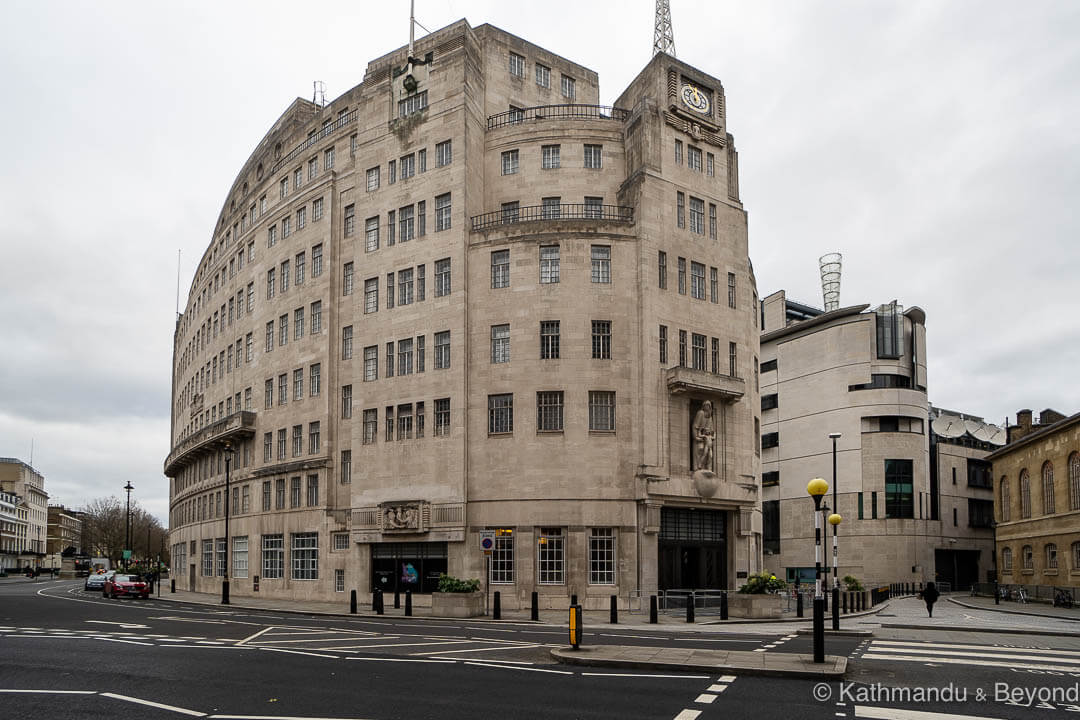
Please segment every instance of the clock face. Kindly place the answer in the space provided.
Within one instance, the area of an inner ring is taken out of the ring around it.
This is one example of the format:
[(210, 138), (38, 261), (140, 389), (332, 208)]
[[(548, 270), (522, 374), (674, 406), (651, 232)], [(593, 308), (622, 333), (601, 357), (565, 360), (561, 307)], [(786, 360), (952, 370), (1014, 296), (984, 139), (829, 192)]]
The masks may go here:
[(684, 104), (690, 108), (702, 114), (708, 114), (710, 110), (710, 101), (707, 93), (691, 84), (682, 84), (681, 97)]

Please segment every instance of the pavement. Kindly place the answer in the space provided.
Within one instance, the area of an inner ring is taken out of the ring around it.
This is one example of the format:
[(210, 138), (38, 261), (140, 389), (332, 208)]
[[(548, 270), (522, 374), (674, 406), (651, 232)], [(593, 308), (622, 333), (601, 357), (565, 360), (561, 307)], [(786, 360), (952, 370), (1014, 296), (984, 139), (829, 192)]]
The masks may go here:
[(616, 645), (593, 645), (578, 648), (553, 648), (550, 654), (562, 664), (583, 665), (629, 669), (644, 669), (661, 672), (668, 671), (723, 673), (777, 677), (781, 676), (824, 679), (843, 677), (847, 667), (847, 656), (826, 655), (824, 663), (814, 663), (812, 655), (789, 653), (777, 653), (679, 648), (664, 648)]

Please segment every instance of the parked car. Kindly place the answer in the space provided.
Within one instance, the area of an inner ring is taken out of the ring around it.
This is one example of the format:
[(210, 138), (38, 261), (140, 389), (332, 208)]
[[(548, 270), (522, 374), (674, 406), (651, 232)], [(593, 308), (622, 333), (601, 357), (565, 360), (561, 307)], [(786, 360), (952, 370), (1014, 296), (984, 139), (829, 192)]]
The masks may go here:
[(150, 586), (140, 575), (115, 574), (107, 579), (103, 588), (103, 595), (114, 598), (121, 596), (131, 597), (136, 596), (146, 599), (150, 597)]
[(107, 579), (114, 574), (112, 570), (107, 572), (102, 572), (94, 573), (88, 576), (84, 585), (84, 589), (88, 591), (95, 590), (102, 590)]

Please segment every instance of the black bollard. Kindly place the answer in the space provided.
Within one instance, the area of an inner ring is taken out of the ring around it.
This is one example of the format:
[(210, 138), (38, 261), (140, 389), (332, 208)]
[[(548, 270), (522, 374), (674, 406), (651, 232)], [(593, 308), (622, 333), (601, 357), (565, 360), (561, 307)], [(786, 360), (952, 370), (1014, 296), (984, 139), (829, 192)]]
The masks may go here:
[(357, 614), (357, 593), (354, 588), (350, 593), (350, 614)]
[(394, 595), (394, 609), (400, 609), (401, 605), (400, 590), (395, 588)]
[(650, 615), (649, 624), (658, 624), (658, 616), (657, 597), (653, 594), (650, 598)]
[(531, 594), (531, 621), (538, 621), (539, 617), (538, 600), (538, 592), (534, 591)]
[(721, 594), (720, 617), (721, 620), (728, 620), (729, 616), (728, 595), (727, 591), (723, 591)]
[(406, 617), (412, 617), (412, 594), (410, 589), (407, 589), (405, 595), (405, 607), (404, 611)]
[(800, 618), (804, 617), (804, 596), (802, 592), (798, 590), (796, 601), (796, 607), (797, 617)]
[(573, 594), (571, 595), (570, 606), (574, 606), (578, 605), (578, 598), (577, 594)]
[(384, 595), (381, 590), (377, 590), (376, 593), (375, 601), (377, 604), (376, 614), (380, 615), (384, 615)]
[(842, 614), (848, 614), (848, 597), (849, 593), (845, 592), (842, 595)]
[(618, 612), (617, 595), (611, 595), (610, 602), (610, 624), (618, 624)]
[(687, 596), (686, 615), (686, 623), (695, 623), (695, 613), (694, 600), (693, 595)]
[(175, 594), (176, 590), (176, 586), (175, 579), (172, 579), (170, 583), (170, 592)]
[(997, 581), (994, 586), (994, 593), (995, 605), (1000, 605), (1000, 593)]
[(494, 620), (501, 620), (501, 591), (495, 591), (493, 595), (492, 615)]

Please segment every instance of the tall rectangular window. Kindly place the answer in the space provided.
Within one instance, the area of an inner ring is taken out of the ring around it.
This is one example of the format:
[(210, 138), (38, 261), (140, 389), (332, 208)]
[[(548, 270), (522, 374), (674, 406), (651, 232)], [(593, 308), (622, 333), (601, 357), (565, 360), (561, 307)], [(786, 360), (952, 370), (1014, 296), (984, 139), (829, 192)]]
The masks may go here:
[(558, 144), (552, 144), (550, 145), (542, 145), (542, 169), (558, 169), (561, 165), (561, 146)]
[(294, 259), (295, 271), (295, 282), (298, 286), (303, 283), (305, 279), (306, 261), (306, 252), (297, 253)]
[(553, 321), (542, 321), (540, 324), (540, 355), (541, 359), (558, 359), (560, 356), (560, 321), (557, 320)]
[(718, 303), (718, 270), (714, 267), (710, 267), (710, 301), (713, 303)]
[(491, 252), (491, 288), (502, 288), (509, 287), (510, 283), (510, 250), (500, 250)]
[(366, 170), (366, 188), (368, 192), (372, 192), (378, 189), (380, 185), (380, 165)]
[(563, 428), (563, 391), (542, 391), (537, 393), (537, 432), (561, 432)]
[(408, 305), (413, 303), (414, 299), (414, 272), (412, 268), (398, 271), (398, 305)]
[(316, 421), (309, 423), (309, 454), (317, 454), (321, 448), (321, 423)]
[(560, 270), (560, 246), (556, 245), (542, 245), (540, 248), (540, 280), (541, 284), (551, 284), (559, 282)]
[(700, 235), (704, 235), (705, 230), (704, 217), (704, 200), (690, 196), (690, 230)]
[(706, 336), (698, 333), (693, 333), (691, 337), (692, 349), (692, 367), (696, 370), (706, 370)]
[(415, 175), (415, 155), (412, 153), (401, 157), (399, 161), (400, 173), (400, 179), (405, 180)]
[(386, 277), (386, 305), (387, 309), (392, 309), (394, 306), (395, 292), (394, 272), (389, 272)]
[(520, 203), (517, 201), (513, 201), (509, 202), (505, 202), (501, 204), (501, 218), (503, 223), (516, 223), (519, 219), (519, 213)]
[(658, 285), (660, 289), (667, 289), (667, 255), (665, 251), (658, 251)]
[(371, 252), (379, 249), (379, 216), (367, 218), (365, 221), (365, 252)]
[(677, 228), (685, 228), (685, 194), (679, 190), (677, 193)]
[(378, 376), (378, 346), (372, 345), (364, 348), (363, 361), (364, 359), (364, 381), (369, 382), (377, 380)]
[(451, 194), (447, 193), (435, 197), (435, 230), (440, 231), (450, 229), (451, 225)]
[(574, 100), (576, 96), (575, 79), (566, 75), (561, 75), (561, 90), (562, 96), (570, 100)]
[(509, 362), (510, 358), (510, 328), (509, 324), (491, 325), (491, 363), (502, 363)]
[(691, 145), (687, 147), (687, 167), (691, 170), (701, 172), (703, 168), (702, 163), (702, 153), (701, 149)]
[(717, 239), (717, 211), (715, 203), (709, 203), (709, 235), (710, 239), (715, 240)]
[(713, 337), (711, 340), (711, 371), (715, 374), (719, 374), (720, 360), (720, 342), (718, 338)]
[(611, 283), (611, 250), (610, 246), (604, 245), (591, 245), (591, 281), (594, 283)]
[(677, 262), (678, 282), (678, 290), (679, 294), (686, 295), (686, 259), (682, 257), (679, 257)]
[(729, 342), (729, 376), (734, 377), (739, 377), (738, 370), (737, 345), (735, 342)]
[(550, 88), (550, 68), (541, 64), (537, 63), (535, 65), (535, 77), (537, 85), (544, 88)]
[(589, 391), (589, 427), (590, 431), (614, 432), (616, 428), (615, 423), (615, 393), (611, 391)]
[(737, 301), (736, 298), (736, 278), (734, 273), (728, 272), (728, 304), (730, 308), (736, 308)]
[(395, 243), (396, 230), (395, 217), (396, 212), (392, 210), (387, 213), (387, 246), (393, 246)]
[(683, 144), (681, 140), (676, 139), (674, 142), (674, 161), (676, 165), (681, 165), (683, 162)]
[(525, 73), (525, 58), (522, 56), (512, 52), (509, 52), (509, 71), (512, 76), (523, 78)]
[(232, 537), (233, 544), (232, 575), (235, 578), (248, 578), (248, 539), (246, 535), (242, 537)]
[(340, 475), (340, 480), (341, 484), (347, 484), (351, 483), (351, 450), (341, 450)]
[(318, 277), (322, 274), (322, 244), (320, 243), (312, 246), (312, 263), (311, 274), (313, 278)]
[(495, 538), (491, 562), (491, 574), (490, 578), (492, 584), (514, 584), (514, 535), (497, 534)]
[(435, 297), (440, 297), (450, 294), (451, 290), (451, 260), (447, 258), (435, 262)]
[(517, 174), (519, 166), (519, 150), (514, 149), (501, 152), (501, 161), (502, 175)]
[(262, 578), (267, 579), (279, 579), (283, 577), (284, 563), (284, 551), (283, 534), (262, 535)]
[(687, 367), (687, 331), (680, 329), (679, 332), (679, 367)]
[(321, 334), (321, 323), (322, 305), (321, 301), (315, 301), (311, 303), (310, 309), (311, 335)]
[(541, 198), (541, 215), (543, 220), (560, 219), (562, 207), (561, 200), (561, 196), (547, 196)]
[(344, 419), (351, 419), (352, 415), (353, 402), (352, 395), (352, 384), (347, 385), (343, 385), (341, 392), (341, 417)]
[(403, 243), (412, 240), (415, 234), (415, 214), (413, 205), (409, 205), (399, 209), (398, 214), (399, 236), (398, 240)]
[(893, 459), (886, 459), (885, 466), (886, 518), (914, 518), (913, 465), (913, 460)]
[(596, 144), (586, 144), (584, 147), (584, 167), (588, 169), (602, 169), (602, 153), (603, 146)]
[(513, 394), (497, 394), (488, 396), (488, 413), (489, 417), (488, 430), (489, 434), (513, 433)]
[(614, 585), (616, 576), (615, 534), (613, 528), (592, 528), (589, 537), (589, 584), (598, 585)]
[(304, 308), (301, 307), (294, 310), (294, 340), (302, 339), (304, 332)]
[(353, 326), (345, 326), (342, 331), (342, 360), (348, 360), (352, 358)]
[(378, 308), (378, 278), (370, 278), (365, 280), (364, 291), (364, 313), (367, 314), (377, 312)]
[(592, 334), (592, 359), (610, 359), (611, 355), (611, 321), (607, 320), (591, 320)]
[(660, 363), (666, 365), (668, 361), (668, 329), (666, 325), (659, 325), (659, 355)]
[(409, 375), (413, 373), (413, 342), (412, 338), (397, 340), (398, 372), (399, 376)]
[(417, 220), (416, 233), (416, 237), (423, 237), (426, 233), (426, 201), (421, 200), (416, 203), (416, 216)]
[(436, 154), (436, 167), (442, 167), (451, 164), (452, 160), (452, 140), (447, 140), (436, 144), (435, 148)]
[(292, 580), (311, 580), (318, 579), (318, 533), (293, 533), (292, 538)]
[(304, 372), (302, 368), (293, 370), (293, 401), (301, 400), (303, 397), (303, 392)]
[(319, 503), (319, 488), (318, 475), (308, 475), (307, 480), (307, 506), (317, 506)]
[(372, 444), (376, 442), (377, 430), (377, 409), (365, 409), (363, 416), (363, 444)]
[(344, 208), (343, 231), (344, 238), (352, 237), (355, 231), (355, 204), (349, 204)]
[(450, 398), (435, 399), (435, 408), (434, 417), (435, 423), (434, 436), (447, 436), (450, 432)]
[(385, 373), (385, 377), (389, 378), (394, 376), (395, 354), (395, 345), (394, 341), (386, 342)]
[(451, 360), (450, 353), (450, 331), (435, 332), (434, 351), (434, 369), (449, 369)]
[(562, 528), (541, 528), (538, 543), (538, 555), (537, 559), (538, 583), (550, 585), (560, 584), (564, 583), (564, 538)]
[(309, 369), (309, 393), (311, 397), (318, 397), (321, 391), (321, 363), (313, 363)]
[(705, 265), (695, 262), (691, 262), (691, 297), (695, 299), (705, 300)]

